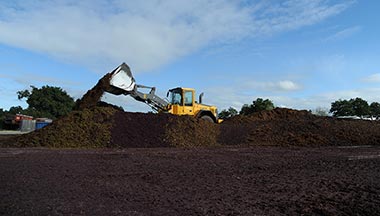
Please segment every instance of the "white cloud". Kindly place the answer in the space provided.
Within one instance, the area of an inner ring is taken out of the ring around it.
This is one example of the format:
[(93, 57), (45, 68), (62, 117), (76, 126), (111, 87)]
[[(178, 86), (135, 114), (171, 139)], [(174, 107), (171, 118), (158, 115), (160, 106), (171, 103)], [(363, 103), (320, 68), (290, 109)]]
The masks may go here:
[(259, 1), (249, 4), (245, 1), (211, 0), (207, 1), (199, 0), (190, 1), (182, 0), (173, 0), (161, 1), (157, 0), (143, 1), (132, 0), (128, 1), (118, 0), (85, 0), (81, 1), (67, 0), (56, 0), (50, 1), (36, 0), (32, 1), (16, 0), (0, 5), (0, 43), (23, 48), (50, 55), (62, 60), (89, 65), (116, 65), (123, 61), (128, 62), (135, 71), (148, 70), (161, 66), (200, 49), (212, 45), (229, 43), (249, 37), (275, 34), (279, 32), (291, 30), (316, 23), (342, 12), (354, 2), (341, 0), (342, 3), (333, 3), (321, 0), (290, 1)]
[(292, 81), (286, 80), (284, 81), (280, 81), (277, 83), (275, 85), (276, 88), (283, 91), (294, 91), (299, 90), (301, 89), (300, 85), (299, 85)]
[(380, 83), (380, 73), (375, 73), (377, 74), (373, 74), (369, 76), (362, 79), (363, 82), (372, 83)]
[(269, 1), (266, 1), (268, 8), (258, 11), (259, 17), (265, 17), (258, 22), (261, 31), (270, 33), (274, 33), (278, 31), (290, 30), (299, 28), (305, 26), (314, 24), (334, 15), (338, 14), (346, 9), (354, 3), (354, 1), (342, 1), (342, 3), (333, 4), (329, 4), (330, 1), (316, 0), (290, 0), (286, 1), (277, 1), (277, 4)]
[(0, 78), (5, 78), (10, 80), (20, 85), (26, 86), (35, 85), (40, 85), (38, 84), (45, 85), (55, 85), (72, 86), (79, 85), (82, 83), (73, 81), (59, 79), (51, 77), (27, 73), (11, 74), (0, 73)]
[(379, 94), (380, 90), (380, 88), (357, 88), (359, 89), (345, 90), (333, 92), (330, 92), (322, 94), (321, 93), (321, 97), (328, 98), (335, 101), (335, 100), (342, 99), (349, 99), (359, 97), (369, 102), (379, 102), (380, 100)]
[(272, 82), (265, 82), (251, 81), (247, 81), (242, 84), (242, 90), (247, 89), (248, 89), (265, 92), (286, 92), (297, 91), (302, 89), (301, 85), (296, 83), (296, 82), (289, 80), (280, 80), (282, 81)]
[(334, 41), (343, 39), (349, 37), (353, 35), (361, 30), (361, 27), (359, 26), (353, 26), (337, 32), (334, 34), (326, 38), (325, 41)]

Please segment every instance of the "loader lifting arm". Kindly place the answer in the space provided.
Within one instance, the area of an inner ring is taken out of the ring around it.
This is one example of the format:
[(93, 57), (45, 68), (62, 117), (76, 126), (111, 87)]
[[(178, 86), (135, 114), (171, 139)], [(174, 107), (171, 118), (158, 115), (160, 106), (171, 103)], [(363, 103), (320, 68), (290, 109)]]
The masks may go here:
[[(134, 90), (134, 91), (126, 93), (126, 95), (129, 95), (138, 101), (143, 102), (147, 104), (152, 107), (152, 109), (156, 110), (157, 111), (164, 111), (168, 109), (169, 105), (169, 103), (155, 94), (155, 87), (150, 87), (142, 85), (136, 85), (136, 87)], [(138, 88), (143, 88), (150, 89), (150, 92), (147, 94), (144, 93), (139, 91)]]
[[(110, 73), (109, 84), (108, 88), (104, 91), (117, 95), (123, 94), (125, 95), (129, 95), (138, 101), (143, 102), (150, 106), (157, 111), (166, 111), (170, 109), (170, 104), (166, 101), (160, 97), (155, 94), (155, 87), (150, 87), (136, 84), (135, 80), (132, 75), (131, 71), (128, 65), (123, 63)], [(141, 89), (150, 89), (149, 93), (145, 93), (138, 90)]]

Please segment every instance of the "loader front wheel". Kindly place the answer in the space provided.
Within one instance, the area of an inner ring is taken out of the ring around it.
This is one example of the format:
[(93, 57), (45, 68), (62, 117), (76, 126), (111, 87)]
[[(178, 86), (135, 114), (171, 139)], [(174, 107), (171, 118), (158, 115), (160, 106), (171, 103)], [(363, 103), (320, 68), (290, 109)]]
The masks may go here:
[(209, 116), (207, 115), (202, 116), (200, 119), (205, 120), (209, 122), (214, 123), (214, 120)]

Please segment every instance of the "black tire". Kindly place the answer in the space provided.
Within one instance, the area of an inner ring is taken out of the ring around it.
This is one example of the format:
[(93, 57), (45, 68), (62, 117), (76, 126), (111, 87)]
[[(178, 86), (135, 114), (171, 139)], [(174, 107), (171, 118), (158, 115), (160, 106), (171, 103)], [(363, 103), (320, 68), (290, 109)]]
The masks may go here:
[(209, 122), (214, 123), (214, 120), (209, 116), (207, 115), (202, 116), (200, 119), (205, 120)]

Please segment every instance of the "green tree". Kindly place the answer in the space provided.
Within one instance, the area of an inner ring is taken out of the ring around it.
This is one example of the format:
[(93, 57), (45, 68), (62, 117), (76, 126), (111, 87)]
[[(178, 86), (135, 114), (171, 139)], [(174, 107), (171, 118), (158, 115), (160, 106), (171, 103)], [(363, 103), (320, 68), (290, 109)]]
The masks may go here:
[[(20, 100), (23, 98), (27, 98), (31, 95), (30, 94), (29, 90), (21, 90), (23, 91), (18, 91), (17, 93), (19, 101)], [(35, 88), (33, 86), (30, 87)]]
[(24, 114), (24, 109), (20, 106), (13, 106), (5, 113), (8, 114), (13, 114), (11, 115), (20, 114)]
[(254, 112), (258, 112), (266, 110), (270, 110), (274, 109), (274, 105), (272, 101), (268, 99), (257, 98), (255, 101), (253, 101), (251, 105), (244, 104), (241, 109), (240, 114), (244, 115), (248, 115), (254, 113)]
[(58, 87), (49, 86), (45, 86), (38, 88), (31, 86), (32, 89), (31, 92), (28, 90), (18, 91), (17, 94), (19, 99), (25, 98), (28, 105), (28, 108), (25, 110), (26, 114), (31, 115), (35, 117), (40, 117), (57, 118), (65, 115), (72, 111), (74, 106), (74, 102), (73, 98), (68, 95), (66, 91)]
[(219, 118), (224, 119), (230, 118), (238, 114), (238, 111), (232, 107), (229, 107), (227, 110), (225, 109), (221, 111), (218, 115)]
[(244, 104), (241, 109), (239, 113), (239, 114), (244, 115), (248, 115), (252, 113), (251, 108), (251, 106), (247, 104)]
[(332, 102), (330, 110), (330, 114), (331, 112), (335, 117), (342, 116), (352, 116), (354, 115), (354, 111), (351, 102), (347, 100), (337, 100), (339, 101)]
[(361, 98), (356, 97), (358, 98), (352, 99), (350, 101), (351, 105), (352, 103), (352, 108), (354, 112), (354, 115), (362, 117), (363, 116), (372, 114), (370, 112), (370, 108), (367, 101), (366, 101)]
[(363, 116), (369, 115), (371, 114), (371, 110), (369, 104), (368, 106), (368, 102), (358, 97), (353, 99), (347, 100), (339, 100), (332, 103), (331, 106), (330, 112), (333, 113), (333, 116), (358, 116), (362, 117)]
[(380, 103), (376, 102), (372, 102), (370, 105), (370, 109), (371, 115), (378, 117), (380, 116)]
[(274, 105), (272, 101), (268, 99), (265, 99), (265, 100), (261, 98), (259, 98), (255, 101), (253, 101), (253, 106), (254, 112), (257, 112), (265, 110), (270, 110), (274, 109)]

